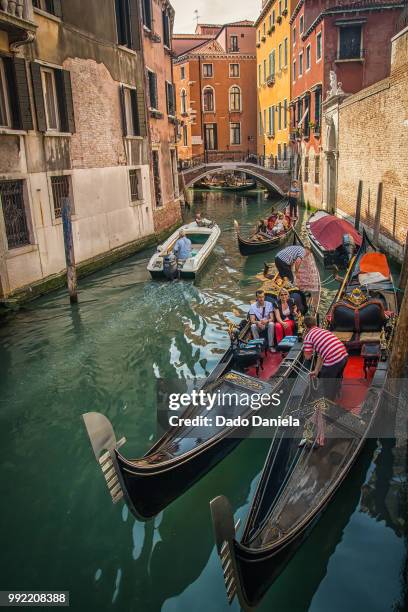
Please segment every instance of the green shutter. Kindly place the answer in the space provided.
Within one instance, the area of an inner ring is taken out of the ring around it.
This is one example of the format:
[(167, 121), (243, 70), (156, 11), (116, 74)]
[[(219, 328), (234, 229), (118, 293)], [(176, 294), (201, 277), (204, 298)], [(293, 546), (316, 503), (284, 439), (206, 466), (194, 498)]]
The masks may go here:
[(140, 50), (140, 29), (141, 23), (139, 11), (139, 5), (138, 0), (129, 0), (130, 24), (130, 33), (131, 37), (130, 46), (132, 49), (136, 51)]
[(122, 84), (119, 89), (120, 99), (121, 112), (122, 116), (122, 121), (123, 135), (126, 136), (128, 135), (128, 131), (126, 117), (125, 93), (123, 84)]
[(37, 121), (37, 126), (39, 131), (43, 132), (47, 132), (47, 126), (43, 91), (41, 73), (41, 69), (40, 64), (32, 61), (31, 66), (33, 93), (35, 102)]
[(139, 115), (138, 108), (137, 91), (131, 88), (130, 93), (132, 106), (132, 110), (134, 129), (134, 135), (139, 136), (140, 134)]
[(62, 11), (61, 0), (53, 0), (53, 11), (54, 15), (60, 18), (62, 18)]

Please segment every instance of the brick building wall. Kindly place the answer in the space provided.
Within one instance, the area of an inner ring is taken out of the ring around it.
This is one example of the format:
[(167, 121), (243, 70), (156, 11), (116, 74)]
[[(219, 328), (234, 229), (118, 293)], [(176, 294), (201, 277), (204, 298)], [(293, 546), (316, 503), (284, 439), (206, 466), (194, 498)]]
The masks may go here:
[(376, 211), (376, 201), (378, 184), (381, 180), (383, 184), (383, 194), (380, 229), (382, 242), (398, 259), (402, 258), (404, 243), (408, 228), (408, 31), (407, 27), (392, 40), (392, 63), (390, 77), (346, 99), (339, 107), (339, 129), (338, 144), (339, 166), (337, 190), (337, 212), (354, 218), (358, 184), (360, 178), (363, 182), (363, 194), (361, 216), (362, 223), (369, 229), (373, 228)]

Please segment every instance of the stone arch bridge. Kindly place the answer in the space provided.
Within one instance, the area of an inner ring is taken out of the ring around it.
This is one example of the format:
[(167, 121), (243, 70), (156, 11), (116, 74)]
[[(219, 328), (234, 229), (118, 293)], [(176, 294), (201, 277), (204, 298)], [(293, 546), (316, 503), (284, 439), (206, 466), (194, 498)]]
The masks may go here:
[(198, 181), (209, 175), (222, 171), (241, 171), (254, 178), (265, 186), (269, 191), (274, 191), (283, 196), (288, 192), (291, 176), (289, 169), (276, 169), (263, 167), (255, 163), (245, 162), (215, 162), (211, 163), (202, 163), (198, 165), (180, 170), (187, 188), (192, 187)]

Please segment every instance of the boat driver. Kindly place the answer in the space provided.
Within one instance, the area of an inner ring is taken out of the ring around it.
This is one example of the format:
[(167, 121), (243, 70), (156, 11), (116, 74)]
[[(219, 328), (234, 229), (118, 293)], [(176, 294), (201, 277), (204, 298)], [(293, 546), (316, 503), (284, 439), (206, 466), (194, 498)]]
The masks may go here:
[(187, 238), (184, 230), (180, 230), (178, 239), (173, 250), (178, 262), (184, 264), (187, 259), (191, 257), (192, 245), (191, 241)]
[(204, 218), (201, 217), (201, 213), (197, 212), (195, 218), (195, 222), (198, 227), (211, 227), (213, 226), (213, 222), (211, 220)]
[(274, 307), (272, 303), (265, 300), (265, 292), (259, 289), (256, 293), (256, 302), (251, 305), (249, 312), (249, 319), (250, 317), (252, 335), (254, 339), (259, 339), (261, 334), (267, 336), (267, 341), (270, 352), (276, 352), (274, 346), (274, 330), (275, 326), (274, 319)]

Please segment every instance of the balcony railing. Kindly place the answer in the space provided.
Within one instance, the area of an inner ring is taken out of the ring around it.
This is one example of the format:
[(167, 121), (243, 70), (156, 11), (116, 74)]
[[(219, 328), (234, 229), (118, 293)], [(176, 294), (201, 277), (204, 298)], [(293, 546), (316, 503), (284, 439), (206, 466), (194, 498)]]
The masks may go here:
[(33, 9), (32, 0), (0, 0), (0, 18), (4, 18), (4, 14), (11, 18), (16, 19), (25, 21), (33, 23), (34, 20), (33, 15)]

